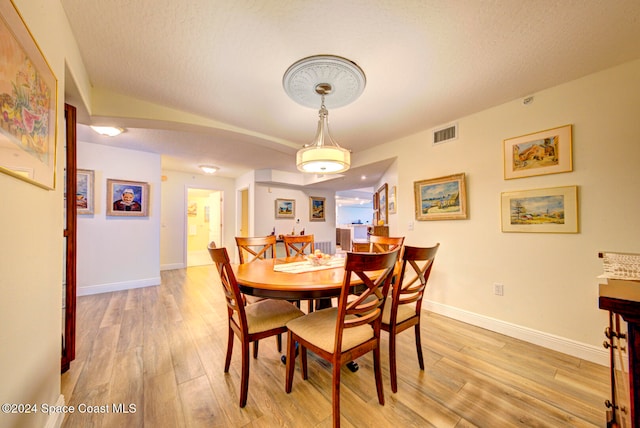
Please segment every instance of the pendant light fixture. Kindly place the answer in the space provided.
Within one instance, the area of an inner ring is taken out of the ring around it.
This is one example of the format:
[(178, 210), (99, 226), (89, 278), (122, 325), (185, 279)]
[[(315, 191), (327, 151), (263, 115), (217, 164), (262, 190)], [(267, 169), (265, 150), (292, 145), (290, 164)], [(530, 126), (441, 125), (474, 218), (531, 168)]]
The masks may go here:
[(346, 172), (350, 167), (350, 151), (341, 147), (332, 137), (329, 130), (327, 105), (334, 107), (340, 107), (348, 104), (355, 100), (363, 92), (366, 82), (364, 72), (353, 62), (341, 57), (322, 55), (302, 59), (294, 64), (284, 73), (283, 84), (286, 93), (295, 101), (305, 106), (315, 107), (320, 95), (320, 107), (318, 124), (316, 134), (312, 142), (304, 146), (297, 152), (296, 163), (298, 170), (305, 173), (328, 174)]

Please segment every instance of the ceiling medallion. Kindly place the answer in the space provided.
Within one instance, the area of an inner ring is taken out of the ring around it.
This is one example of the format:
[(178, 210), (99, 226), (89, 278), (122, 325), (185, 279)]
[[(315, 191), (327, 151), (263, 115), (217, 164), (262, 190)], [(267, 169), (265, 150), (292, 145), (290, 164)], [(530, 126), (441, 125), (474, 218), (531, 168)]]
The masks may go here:
[(341, 147), (332, 137), (329, 131), (327, 105), (334, 108), (346, 105), (358, 98), (363, 91), (366, 84), (366, 78), (363, 71), (354, 63), (344, 58), (326, 55), (321, 55), (302, 59), (288, 68), (283, 77), (283, 86), (287, 94), (296, 102), (306, 107), (316, 107), (320, 95), (320, 104), (319, 117), (316, 134), (312, 142), (303, 146), (296, 154), (296, 165), (299, 171), (308, 173), (325, 174), (344, 172), (350, 168), (350, 151)]
[(287, 69), (283, 78), (283, 86), (285, 91), (291, 99), (306, 107), (317, 108), (318, 104), (318, 95), (315, 89), (318, 84), (328, 84), (333, 88), (332, 93), (326, 96), (325, 102), (326, 108), (338, 108), (349, 104), (358, 98), (362, 93), (366, 85), (366, 77), (362, 69), (352, 61), (341, 57), (329, 55), (318, 55), (305, 58), (296, 62)]

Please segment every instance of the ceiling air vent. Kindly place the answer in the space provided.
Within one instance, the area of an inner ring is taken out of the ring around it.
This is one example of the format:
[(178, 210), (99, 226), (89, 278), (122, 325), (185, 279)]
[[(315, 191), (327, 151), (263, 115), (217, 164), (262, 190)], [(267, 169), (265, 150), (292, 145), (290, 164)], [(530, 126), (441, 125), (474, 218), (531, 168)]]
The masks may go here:
[(458, 135), (458, 127), (457, 122), (453, 124), (449, 124), (442, 128), (437, 129), (433, 131), (433, 145), (436, 145), (448, 142), (449, 141), (457, 139)]

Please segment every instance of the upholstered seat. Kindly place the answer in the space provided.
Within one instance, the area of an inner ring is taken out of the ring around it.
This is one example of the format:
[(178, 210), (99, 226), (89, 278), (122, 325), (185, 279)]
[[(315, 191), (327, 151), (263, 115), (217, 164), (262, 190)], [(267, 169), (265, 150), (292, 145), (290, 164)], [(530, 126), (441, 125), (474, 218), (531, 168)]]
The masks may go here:
[[(328, 352), (333, 352), (336, 340), (336, 332), (337, 308), (329, 308), (313, 312), (307, 315), (303, 321), (299, 318), (288, 322), (286, 326), (296, 332), (296, 335), (305, 340), (313, 343), (320, 348)], [(368, 323), (354, 328), (344, 330), (342, 338), (342, 342), (341, 351), (345, 351), (354, 347), (374, 337), (374, 330)], [(352, 319), (354, 316), (347, 316), (346, 319)]]

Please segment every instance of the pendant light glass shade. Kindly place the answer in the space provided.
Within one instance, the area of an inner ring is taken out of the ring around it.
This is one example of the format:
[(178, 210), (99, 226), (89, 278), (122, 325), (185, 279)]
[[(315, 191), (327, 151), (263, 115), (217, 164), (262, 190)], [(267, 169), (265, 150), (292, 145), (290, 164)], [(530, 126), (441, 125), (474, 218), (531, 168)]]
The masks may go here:
[(328, 123), (328, 112), (324, 104), (324, 95), (322, 95), (322, 103), (319, 113), (318, 128), (313, 141), (305, 146), (297, 152), (296, 159), (297, 168), (302, 172), (324, 174), (346, 172), (350, 167), (350, 151), (341, 147), (330, 135)]

